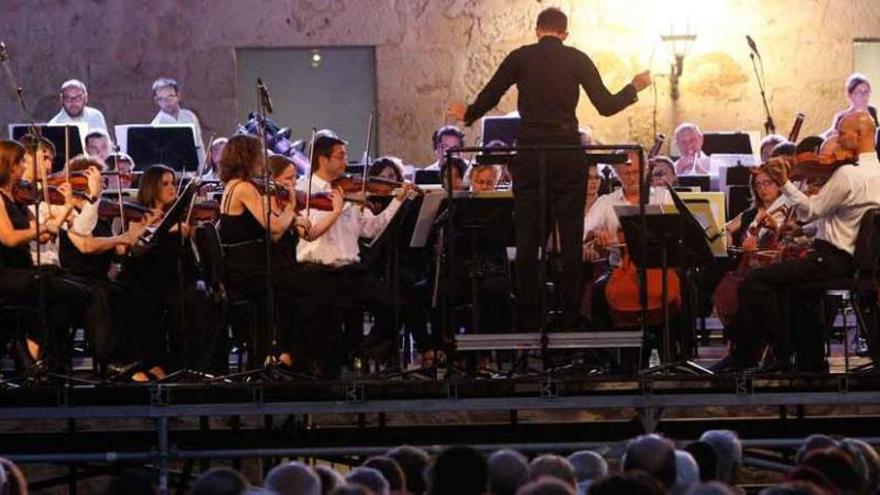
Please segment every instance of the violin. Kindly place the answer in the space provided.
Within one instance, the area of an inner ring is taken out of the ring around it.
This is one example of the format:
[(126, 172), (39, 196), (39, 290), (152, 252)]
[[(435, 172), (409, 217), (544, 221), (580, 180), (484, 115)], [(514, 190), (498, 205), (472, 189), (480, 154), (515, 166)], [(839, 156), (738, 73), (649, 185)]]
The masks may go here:
[[(21, 181), (13, 186), (13, 199), (20, 204), (29, 205), (35, 204), (40, 200), (46, 200), (52, 205), (64, 205), (66, 201), (63, 194), (58, 190), (57, 186), (49, 185), (46, 190), (46, 198), (41, 198), (34, 184), (26, 181)], [(74, 196), (88, 201), (90, 198), (84, 191), (73, 191)]]
[(107, 220), (111, 220), (119, 217), (123, 215), (126, 222), (131, 221), (142, 222), (145, 215), (150, 213), (150, 209), (138, 203), (123, 201), (120, 209), (120, 203), (118, 202), (106, 199), (101, 199), (98, 206), (98, 214), (100, 219)]
[(193, 204), (188, 216), (189, 223), (192, 225), (197, 225), (206, 222), (214, 222), (219, 218), (220, 210), (219, 202), (215, 200), (209, 200)]
[[(397, 189), (404, 186), (404, 182), (372, 176), (365, 178), (349, 174), (345, 174), (331, 182), (332, 188), (341, 188), (344, 193), (357, 193), (362, 191), (371, 196), (389, 196), (394, 195)], [(413, 191), (421, 194), (421, 190), (413, 185)]]
[[(306, 192), (295, 190), (296, 210), (297, 212), (301, 211), (308, 206), (320, 211), (333, 211), (333, 206), (329, 193), (324, 192), (318, 193), (313, 193), (309, 196)], [(269, 193), (274, 196), (282, 208), (291, 200), (288, 189), (282, 186), (273, 180), (270, 180), (268, 187)], [(265, 194), (267, 188), (265, 182), (262, 178), (253, 178), (251, 181), (261, 194)], [(372, 209), (376, 206), (371, 202), (361, 202)], [(346, 198), (345, 200), (353, 202), (360, 202), (353, 199)]]
[(840, 166), (856, 163), (858, 158), (857, 154), (850, 150), (838, 148), (832, 150), (827, 154), (820, 154), (813, 152), (805, 152), (797, 154), (791, 164), (789, 176), (792, 180), (817, 179), (828, 179)]

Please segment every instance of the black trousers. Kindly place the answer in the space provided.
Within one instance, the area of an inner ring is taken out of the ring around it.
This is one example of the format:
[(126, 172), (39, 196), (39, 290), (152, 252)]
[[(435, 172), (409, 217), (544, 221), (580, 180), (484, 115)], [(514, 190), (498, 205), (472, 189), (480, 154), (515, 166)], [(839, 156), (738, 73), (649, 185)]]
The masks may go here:
[[(582, 263), (583, 217), (588, 172), (583, 153), (579, 151), (546, 152), (543, 160), (537, 152), (521, 152), (512, 167), (515, 215), (516, 243), (516, 287), (517, 329), (522, 330), (533, 330), (541, 326), (541, 292), (538, 260), (539, 246), (545, 246), (550, 233), (554, 228), (558, 229), (561, 252), (560, 291), (564, 328), (575, 328), (578, 322)], [(541, 162), (545, 162), (547, 197), (543, 230), (540, 216), (541, 208), (540, 171)], [(579, 144), (578, 140), (537, 140), (521, 138), (518, 145), (531, 146), (554, 144)]]
[(42, 281), (46, 305), (47, 329), (38, 323), (32, 326), (27, 336), (46, 348), (49, 344), (58, 343), (55, 338), (66, 338), (65, 332), (72, 323), (81, 321), (84, 314), (93, 301), (93, 292), (89, 286), (67, 275), (56, 267), (47, 266), (42, 268), (41, 279), (37, 279), (37, 268), (29, 268), (0, 270), (0, 296), (37, 308), (40, 283)]
[(331, 370), (337, 369), (349, 351), (358, 345), (362, 331), (362, 319), (354, 325), (356, 335), (347, 335), (344, 340), (340, 328), (345, 318), (344, 310), (346, 305), (364, 306), (374, 317), (373, 324), (368, 340), (371, 345), (389, 341), (394, 342), (400, 327), (394, 325), (395, 315), (395, 308), (400, 306), (400, 298), (389, 287), (382, 283), (367, 269), (359, 264), (340, 268), (325, 267), (317, 265), (303, 265), (302, 269), (307, 273), (314, 287), (320, 287), (324, 294), (332, 294), (330, 301), (332, 305), (329, 310), (316, 312), (302, 318), (307, 329), (306, 351), (324, 363), (325, 367)]
[[(764, 344), (772, 344), (777, 356), (784, 356), (792, 351), (792, 342), (796, 343), (798, 366), (807, 369), (815, 368), (824, 362), (823, 332), (824, 320), (821, 314), (821, 301), (825, 290), (810, 285), (851, 276), (854, 269), (852, 256), (824, 241), (816, 240), (815, 251), (802, 259), (794, 259), (751, 271), (740, 286), (738, 293), (738, 309), (731, 325), (731, 334), (734, 346), (733, 352), (735, 356), (747, 362), (755, 362)], [(792, 335), (784, 326), (786, 313), (790, 315), (790, 321), (794, 326)]]

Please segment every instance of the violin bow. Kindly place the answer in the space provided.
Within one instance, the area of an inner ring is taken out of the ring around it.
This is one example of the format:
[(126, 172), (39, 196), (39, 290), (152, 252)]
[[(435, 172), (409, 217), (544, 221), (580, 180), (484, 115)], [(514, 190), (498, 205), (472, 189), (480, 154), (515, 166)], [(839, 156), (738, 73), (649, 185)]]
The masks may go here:
[(373, 133), (374, 113), (370, 112), (369, 116), (366, 140), (364, 151), (361, 162), (363, 166), (362, 177), (362, 192), (363, 197), (366, 197), (366, 188), (368, 173), (368, 169), (370, 158), (370, 147)]
[(317, 132), (317, 130), (314, 126), (312, 129), (311, 142), (309, 152), (309, 170), (307, 188), (306, 205), (305, 212), (306, 218), (310, 218), (311, 197), (312, 189), (312, 182), (314, 170), (314, 149)]

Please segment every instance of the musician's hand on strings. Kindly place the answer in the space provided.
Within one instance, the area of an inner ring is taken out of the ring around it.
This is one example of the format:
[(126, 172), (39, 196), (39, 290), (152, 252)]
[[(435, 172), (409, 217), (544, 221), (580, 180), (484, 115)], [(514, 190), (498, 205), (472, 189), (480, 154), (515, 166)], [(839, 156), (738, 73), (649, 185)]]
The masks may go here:
[(413, 189), (413, 184), (409, 182), (404, 182), (400, 188), (400, 190), (395, 198), (401, 201), (404, 201)]
[(749, 235), (744, 239), (743, 243), (742, 248), (744, 252), (752, 252), (757, 251), (758, 247), (758, 240), (757, 236), (753, 236)]
[(610, 246), (616, 242), (616, 236), (612, 235), (610, 232), (602, 230), (598, 230), (593, 232), (593, 237), (595, 240), (595, 244), (597, 248), (602, 249), (606, 249)]
[(57, 186), (57, 189), (64, 199), (66, 205), (73, 205), (73, 192), (71, 187), (69, 183), (65, 182)]
[(776, 157), (770, 159), (765, 166), (762, 167), (769, 177), (780, 186), (781, 186), (788, 182), (789, 165), (785, 159), (780, 157)]
[(451, 117), (457, 121), (463, 122), (465, 119), (467, 109), (466, 105), (462, 102), (453, 102), (448, 106), (447, 111), (447, 116)]
[(104, 182), (103, 178), (99, 170), (94, 167), (88, 167), (83, 172), (88, 181), (87, 183), (88, 189), (88, 194), (93, 198), (99, 198), (102, 192), (103, 192)]

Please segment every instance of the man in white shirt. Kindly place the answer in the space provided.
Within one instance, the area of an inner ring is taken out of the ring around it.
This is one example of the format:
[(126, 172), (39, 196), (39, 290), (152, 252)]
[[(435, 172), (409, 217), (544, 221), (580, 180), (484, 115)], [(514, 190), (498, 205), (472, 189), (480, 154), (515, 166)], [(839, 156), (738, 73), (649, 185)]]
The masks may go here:
[(159, 78), (153, 84), (152, 89), (154, 102), (159, 106), (160, 110), (151, 122), (152, 125), (167, 124), (192, 124), (193, 128), (199, 164), (204, 163), (206, 154), (204, 147), (199, 119), (191, 110), (181, 108), (180, 101), (182, 95), (176, 80), (168, 78)]
[(62, 108), (55, 116), (50, 119), (49, 124), (60, 124), (83, 123), (87, 124), (88, 130), (99, 129), (107, 130), (107, 126), (106, 121), (102, 112), (92, 107), (87, 106), (88, 100), (88, 93), (86, 85), (81, 81), (75, 79), (71, 79), (62, 84), (59, 98)]
[[(856, 112), (841, 121), (838, 142), (841, 148), (858, 154), (858, 164), (839, 167), (817, 194), (808, 197), (789, 181), (786, 164), (773, 160), (766, 170), (782, 187), (784, 195), (794, 204), (800, 222), (818, 222), (819, 232), (814, 245), (815, 251), (806, 258), (790, 260), (750, 272), (739, 289), (739, 307), (731, 327), (734, 344), (731, 354), (720, 364), (719, 368), (736, 368), (756, 365), (763, 348), (763, 341), (772, 345), (775, 361), (770, 367), (776, 369), (791, 367), (790, 348), (792, 342), (796, 343), (797, 368), (804, 371), (827, 370), (822, 339), (822, 323), (817, 312), (822, 292), (808, 291), (807, 284), (850, 277), (854, 269), (853, 257), (856, 240), (864, 213), (870, 209), (880, 207), (880, 166), (875, 149), (875, 123), (867, 112)], [(783, 294), (786, 289), (795, 289), (797, 311), (793, 311), (797, 333), (788, 338), (780, 320), (783, 312)]]
[(113, 144), (109, 135), (105, 130), (101, 129), (91, 130), (85, 137), (86, 154), (91, 157), (96, 158), (101, 161), (101, 163), (106, 164), (107, 159), (112, 152)]
[(703, 141), (703, 135), (700, 129), (696, 124), (690, 123), (683, 123), (674, 130), (674, 138), (680, 154), (680, 158), (675, 163), (675, 171), (677, 176), (686, 175), (705, 175), (710, 173), (709, 160), (708, 156), (702, 151)]
[[(386, 285), (382, 284), (361, 264), (359, 241), (361, 237), (372, 238), (381, 234), (397, 212), (412, 189), (408, 183), (383, 211), (377, 215), (357, 204), (347, 203), (340, 213), (312, 210), (302, 212), (320, 232), (314, 234), (314, 239), (300, 239), (296, 250), (298, 262), (315, 276), (315, 284), (325, 288), (329, 287), (339, 303), (353, 303), (366, 306), (375, 318), (366, 351), (377, 357), (388, 357), (378, 350), (388, 351), (396, 333), (393, 316), (395, 305), (399, 304), (399, 298)], [(331, 192), (334, 187), (332, 183), (344, 174), (347, 164), (346, 143), (337, 137), (324, 135), (316, 138), (313, 150), (311, 188), (308, 175), (298, 182), (297, 189), (311, 194)], [(333, 325), (334, 320), (340, 323), (338, 312), (326, 315), (326, 321), (305, 323), (307, 328), (324, 327), (330, 332), (338, 332), (339, 325)]]
[(435, 155), (435, 162), (425, 167), (424, 170), (432, 170), (439, 171), (441, 162), (445, 159), (445, 154), (448, 149), (455, 147), (463, 147), (465, 134), (457, 127), (453, 125), (445, 125), (434, 131), (432, 135), (432, 145)]

